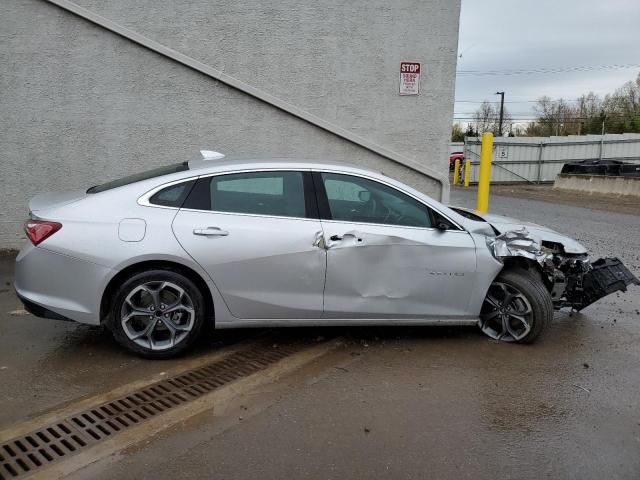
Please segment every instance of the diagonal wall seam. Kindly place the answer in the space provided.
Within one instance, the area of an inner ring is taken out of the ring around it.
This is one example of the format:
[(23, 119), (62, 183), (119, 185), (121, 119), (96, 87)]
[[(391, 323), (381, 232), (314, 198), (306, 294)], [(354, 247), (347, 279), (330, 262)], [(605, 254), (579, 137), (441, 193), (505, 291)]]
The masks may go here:
[(433, 179), (441, 184), (441, 202), (448, 203), (450, 189), (448, 176), (402, 155), (346, 130), (281, 99), (248, 84), (225, 73), (142, 35), (95, 13), (68, 0), (42, 0), (48, 3), (55, 5), (107, 30), (183, 65), (238, 90), (302, 120), (396, 163)]

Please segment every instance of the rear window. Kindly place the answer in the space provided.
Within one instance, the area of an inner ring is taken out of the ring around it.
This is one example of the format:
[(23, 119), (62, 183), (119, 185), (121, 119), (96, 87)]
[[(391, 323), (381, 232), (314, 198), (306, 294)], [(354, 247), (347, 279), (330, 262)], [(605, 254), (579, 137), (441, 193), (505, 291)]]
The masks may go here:
[(91, 187), (85, 193), (91, 194), (98, 193), (149, 179), (188, 170), (188, 162), (177, 164), (169, 165), (138, 173), (102, 184)]
[(154, 194), (149, 200), (150, 203), (155, 205), (180, 208), (195, 183), (195, 180), (191, 180), (167, 187)]
[(304, 191), (304, 178), (302, 172), (296, 171), (266, 171), (264, 172), (248, 172), (233, 174), (224, 174), (200, 179), (182, 207), (184, 208), (232, 213), (305, 218), (306, 214), (306, 205)]

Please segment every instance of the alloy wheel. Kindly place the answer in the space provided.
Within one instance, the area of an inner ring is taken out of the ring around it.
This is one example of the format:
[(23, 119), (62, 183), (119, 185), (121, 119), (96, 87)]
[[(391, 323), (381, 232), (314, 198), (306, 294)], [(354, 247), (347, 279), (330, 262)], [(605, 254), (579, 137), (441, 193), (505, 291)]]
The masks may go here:
[(124, 332), (128, 338), (140, 346), (155, 351), (165, 350), (173, 347), (183, 341), (194, 326), (195, 318), (195, 311), (192, 300), (185, 290), (174, 283), (166, 281), (150, 281), (134, 287), (122, 303), (120, 321)]
[(533, 312), (530, 302), (522, 292), (513, 286), (502, 282), (492, 282), (482, 307), (480, 317), (480, 328), (487, 335), (494, 339), (509, 342), (522, 340), (531, 330), (533, 322)]

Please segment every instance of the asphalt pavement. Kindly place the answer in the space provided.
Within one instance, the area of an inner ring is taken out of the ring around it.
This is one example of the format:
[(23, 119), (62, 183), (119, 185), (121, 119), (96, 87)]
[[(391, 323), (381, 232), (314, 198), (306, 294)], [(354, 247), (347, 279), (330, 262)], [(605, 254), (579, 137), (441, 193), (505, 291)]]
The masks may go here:
[[(515, 478), (640, 479), (640, 288), (632, 287), (628, 293), (609, 296), (577, 314), (558, 313), (547, 333), (535, 344), (526, 346), (502, 344), (485, 337), (474, 328), (414, 327), (315, 329), (317, 336), (343, 336), (339, 347), (303, 368), (184, 421), (152, 437), (141, 439), (139, 445), (86, 466), (72, 478), (213, 478), (236, 479), (430, 478), (475, 479)], [(262, 331), (219, 332), (202, 342), (191, 355), (174, 361), (145, 361), (125, 354), (101, 329), (25, 316), (11, 289), (12, 261), (3, 259), (0, 268), (0, 429), (108, 390), (157, 375), (214, 352), (220, 352)], [(503, 196), (492, 196), (490, 211), (546, 225), (575, 238), (590, 249), (593, 257), (618, 255), (633, 272), (640, 274), (640, 216)], [(473, 206), (474, 191), (454, 190), (451, 204)], [(307, 329), (268, 332), (277, 336), (309, 335)]]

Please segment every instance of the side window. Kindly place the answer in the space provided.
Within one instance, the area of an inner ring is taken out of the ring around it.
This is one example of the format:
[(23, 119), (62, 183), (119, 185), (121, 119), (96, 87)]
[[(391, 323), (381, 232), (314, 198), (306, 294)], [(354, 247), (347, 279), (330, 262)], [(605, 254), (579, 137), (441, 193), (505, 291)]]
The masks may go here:
[(421, 227), (432, 227), (432, 222), (428, 207), (409, 196), (395, 189), (380, 183), (359, 177), (340, 174), (322, 173), (321, 175), (327, 196), (331, 218), (338, 221), (373, 223), (402, 226)]
[(157, 192), (149, 199), (149, 203), (156, 205), (173, 207), (177, 208), (181, 207), (186, 197), (189, 193), (195, 181), (188, 181), (167, 187)]
[(272, 172), (255, 172), (218, 175), (203, 180), (208, 183), (206, 209), (222, 212), (294, 217), (305, 217), (305, 202), (302, 172), (288, 171), (276, 171)]

